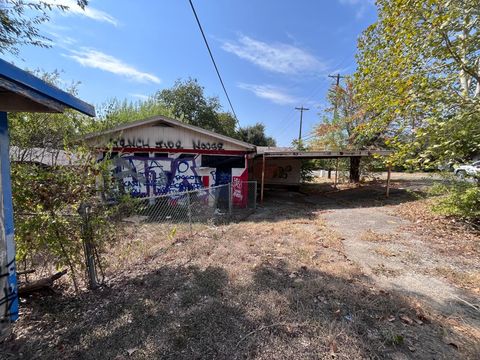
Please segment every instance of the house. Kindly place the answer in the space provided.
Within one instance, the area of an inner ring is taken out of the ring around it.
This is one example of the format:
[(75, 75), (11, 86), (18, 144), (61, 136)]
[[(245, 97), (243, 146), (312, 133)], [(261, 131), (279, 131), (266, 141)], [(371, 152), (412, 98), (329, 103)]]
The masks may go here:
[(99, 160), (109, 157), (113, 160), (114, 176), (122, 182), (126, 190), (135, 196), (142, 197), (149, 197), (168, 193), (185, 191), (231, 183), (240, 183), (248, 180), (248, 163), (255, 151), (255, 146), (242, 141), (175, 120), (164, 116), (156, 116), (150, 118), (121, 125), (105, 131), (89, 134), (83, 138), (86, 144), (98, 150)]

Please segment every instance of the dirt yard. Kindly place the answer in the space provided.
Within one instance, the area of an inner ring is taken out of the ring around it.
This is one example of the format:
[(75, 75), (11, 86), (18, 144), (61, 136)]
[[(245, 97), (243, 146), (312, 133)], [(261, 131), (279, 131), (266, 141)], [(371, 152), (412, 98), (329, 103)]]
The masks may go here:
[(480, 359), (480, 236), (464, 226), (430, 214), (424, 200), (419, 200), (407, 189), (420, 190), (424, 179), (396, 180), (391, 199), (385, 200), (380, 184), (336, 191), (325, 185), (306, 187), (302, 193), (268, 192), (264, 206), (243, 222), (199, 230), (192, 236), (162, 228), (134, 229), (108, 252), (107, 284), (102, 289), (73, 297), (60, 293), (33, 297), (22, 302), (20, 321), (15, 324), (13, 338), (2, 346), (0, 357), (6, 359), (336, 359), (386, 358), (391, 359)]

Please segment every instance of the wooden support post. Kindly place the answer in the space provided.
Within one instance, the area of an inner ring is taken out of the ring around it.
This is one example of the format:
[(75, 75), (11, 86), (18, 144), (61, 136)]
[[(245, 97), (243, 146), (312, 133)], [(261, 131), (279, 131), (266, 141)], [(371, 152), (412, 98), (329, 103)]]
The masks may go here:
[(335, 189), (337, 189), (338, 175), (338, 167), (339, 159), (337, 156), (336, 160), (335, 171), (334, 188)]
[(261, 203), (263, 206), (264, 194), (264, 187), (265, 169), (265, 163), (266, 161), (265, 154), (263, 154), (262, 163), (262, 169), (261, 186)]
[(390, 189), (391, 171), (391, 165), (389, 164), (387, 168), (387, 176), (386, 193), (386, 198), (388, 198), (389, 197)]

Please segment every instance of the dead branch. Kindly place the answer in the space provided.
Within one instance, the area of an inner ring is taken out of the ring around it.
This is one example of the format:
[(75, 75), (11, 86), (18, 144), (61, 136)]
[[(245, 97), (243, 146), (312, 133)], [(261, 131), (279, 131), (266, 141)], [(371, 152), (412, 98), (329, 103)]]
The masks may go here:
[(50, 288), (52, 287), (54, 282), (63, 276), (67, 273), (67, 269), (56, 273), (48, 277), (43, 278), (22, 286), (18, 290), (18, 296), (25, 296), (35, 292)]

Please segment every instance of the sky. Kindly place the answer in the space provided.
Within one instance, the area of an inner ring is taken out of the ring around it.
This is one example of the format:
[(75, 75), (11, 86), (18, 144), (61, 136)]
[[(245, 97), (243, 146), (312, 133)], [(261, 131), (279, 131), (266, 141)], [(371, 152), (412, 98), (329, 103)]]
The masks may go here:
[[(363, 30), (377, 19), (374, 0), (193, 0), (194, 4), (238, 118), (241, 127), (261, 122), (265, 124), (267, 134), (275, 138), (278, 146), (287, 146), (298, 136), (300, 113), (294, 109), (303, 105), (311, 110), (304, 111), (302, 138), (308, 139), (315, 125), (319, 123), (326, 106), (326, 93), (333, 80), (328, 74), (350, 75), (355, 71), (355, 55), (357, 39)], [(61, 71), (62, 83), (66, 85), (80, 81), (78, 97), (98, 107), (113, 98), (135, 100), (144, 99), (162, 89), (171, 87), (177, 79), (196, 78), (209, 96), (218, 96), (225, 111), (230, 109), (187, 0), (90, 0), (85, 12), (77, 7), (75, 0), (49, 0), (69, 6), (69, 11), (52, 13), (50, 21), (41, 27), (43, 33), (51, 39), (52, 48), (21, 47), (20, 57), (3, 56), (21, 68)]]

